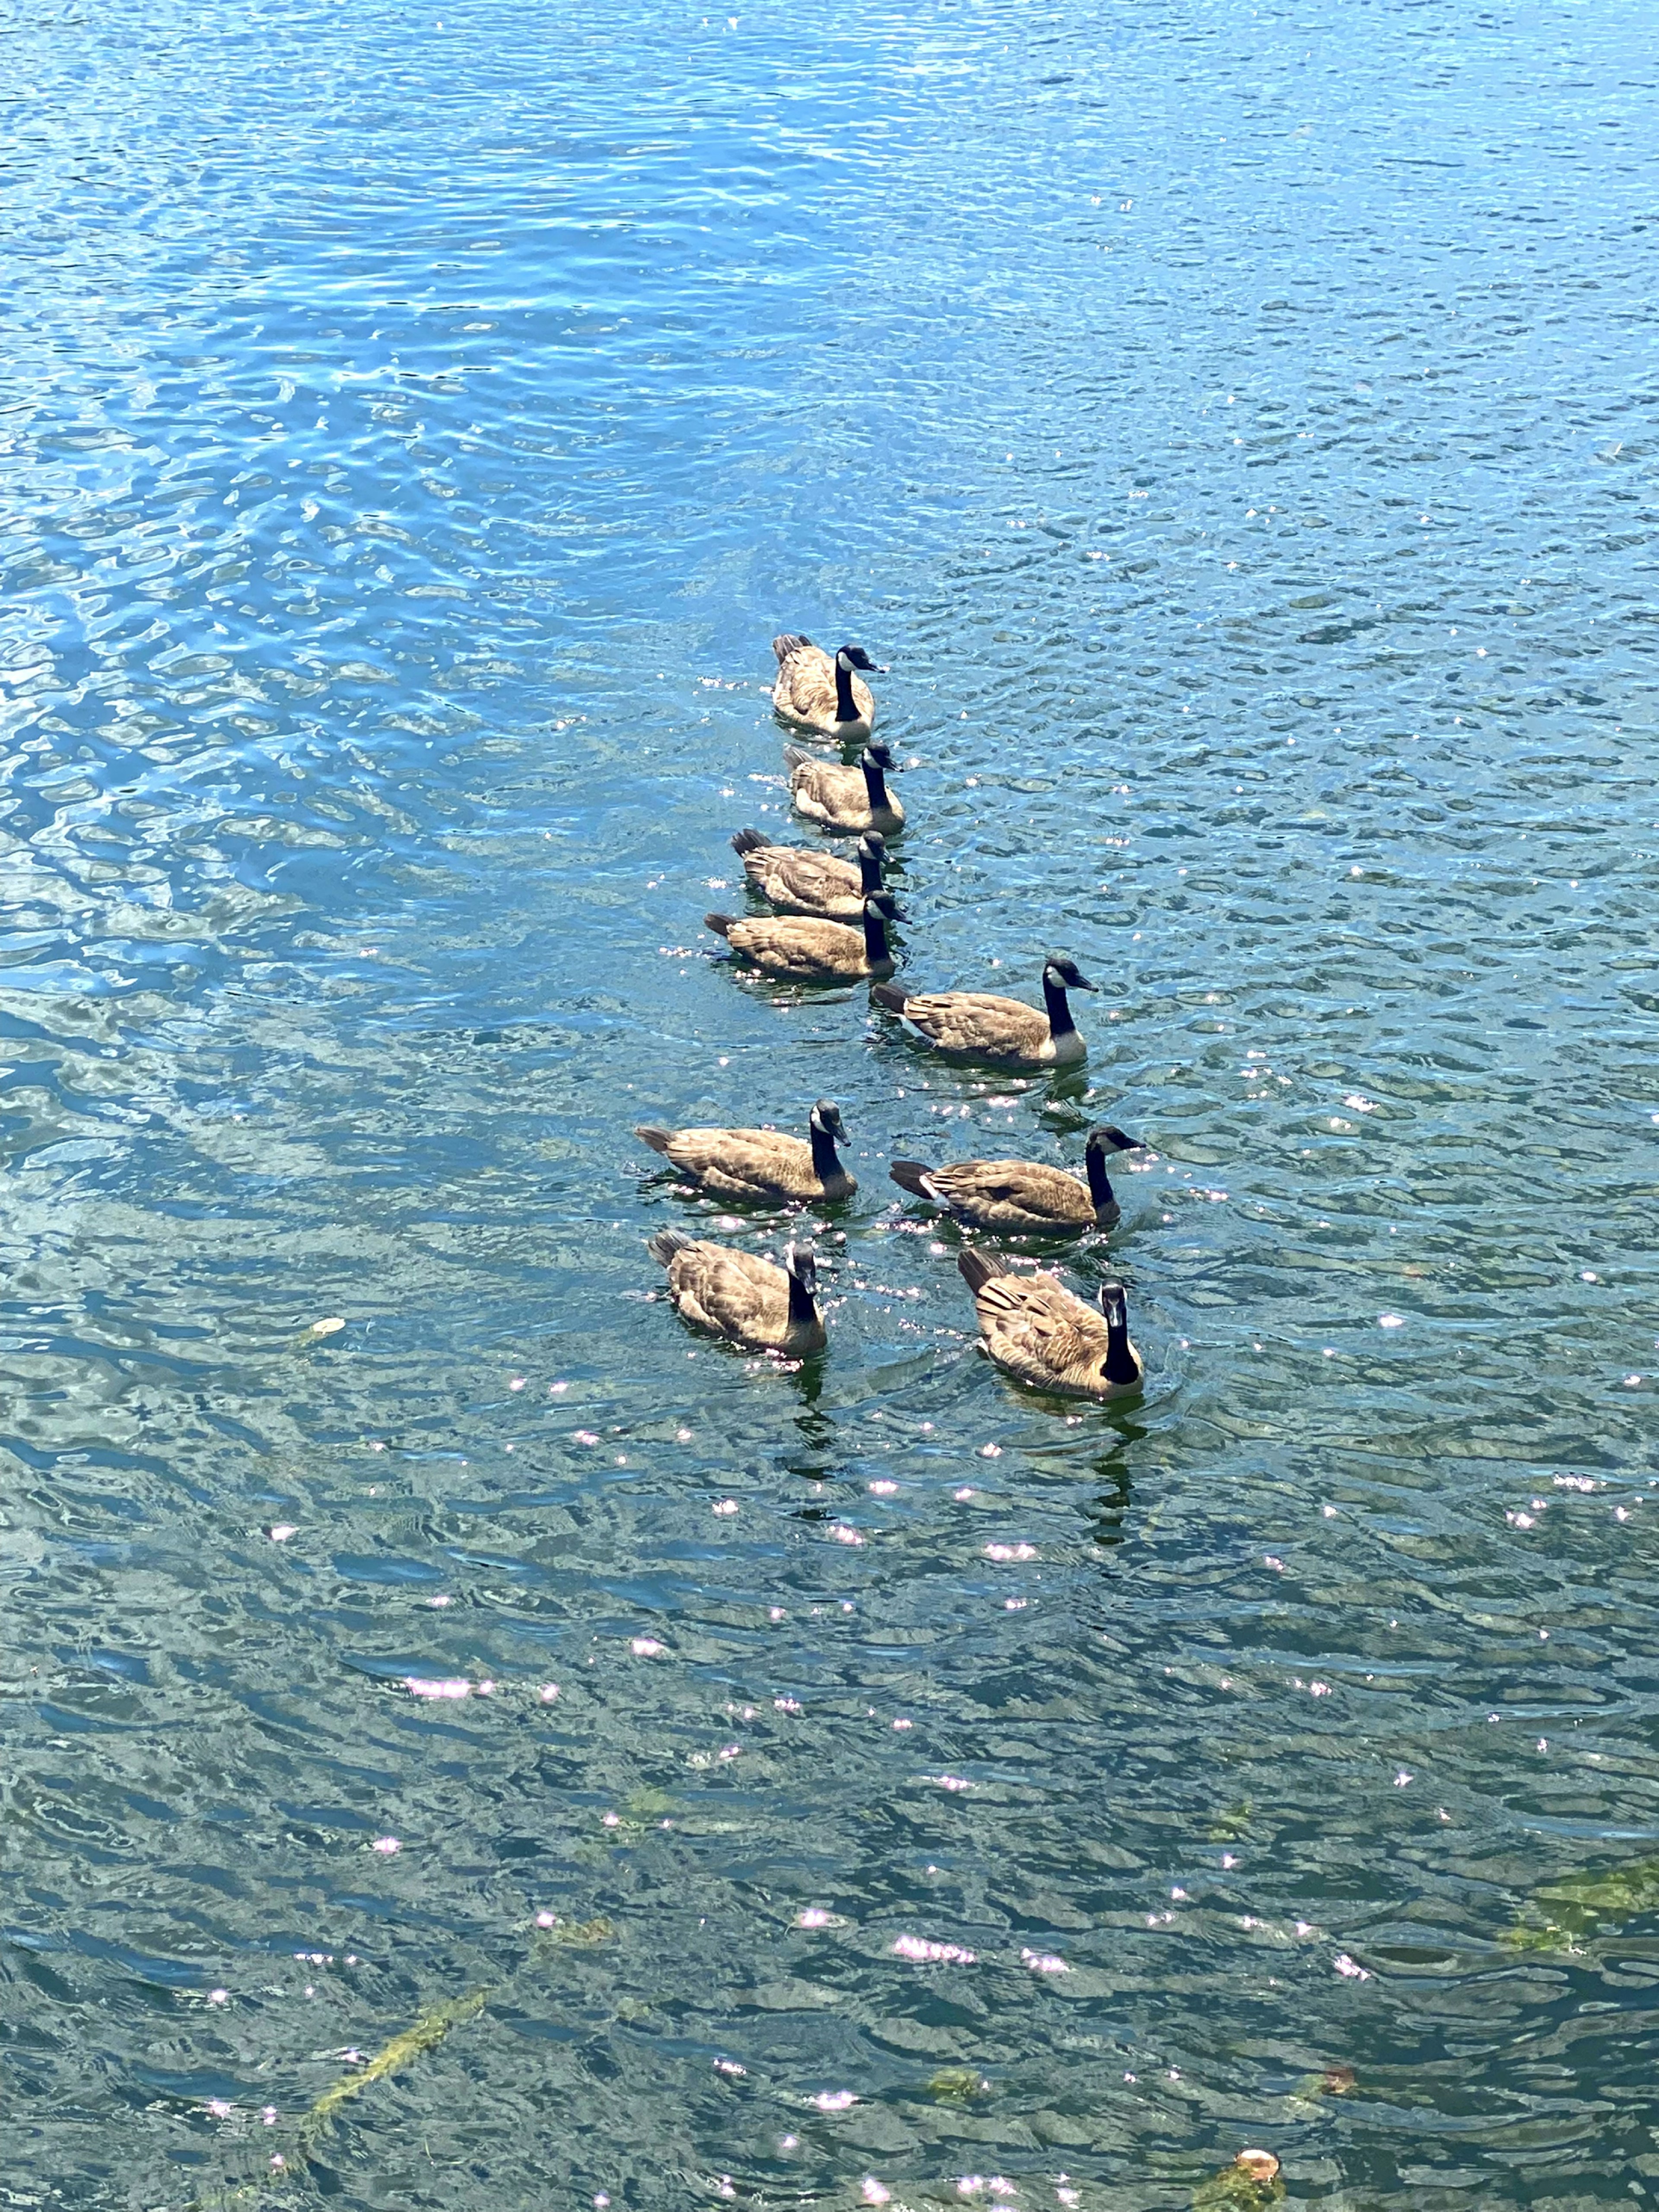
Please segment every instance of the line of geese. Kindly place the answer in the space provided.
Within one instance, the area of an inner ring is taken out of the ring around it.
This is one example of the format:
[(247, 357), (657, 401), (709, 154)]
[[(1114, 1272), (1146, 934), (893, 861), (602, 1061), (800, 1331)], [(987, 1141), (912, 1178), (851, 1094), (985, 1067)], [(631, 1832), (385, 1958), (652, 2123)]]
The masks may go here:
[[(877, 704), (861, 673), (880, 672), (861, 646), (844, 644), (833, 656), (797, 633), (775, 638), (774, 711), (794, 727), (862, 747), (854, 766), (826, 763), (793, 744), (785, 750), (794, 811), (827, 833), (858, 838), (855, 863), (811, 848), (775, 844), (751, 828), (732, 838), (750, 884), (775, 910), (764, 918), (710, 913), (705, 921), (744, 965), (780, 981), (810, 984), (871, 981), (872, 1002), (898, 1018), (910, 1038), (951, 1060), (1037, 1071), (1081, 1061), (1087, 1049), (1072, 1017), (1067, 993), (1096, 989), (1067, 956), (1052, 955), (1042, 968), (1043, 1012), (1010, 998), (975, 992), (910, 993), (890, 981), (896, 965), (889, 931), (904, 915), (884, 883), (888, 840), (904, 828), (904, 810), (885, 785), (898, 763), (872, 732)], [(957, 1265), (975, 1299), (981, 1352), (1016, 1380), (1048, 1393), (1101, 1401), (1139, 1389), (1145, 1364), (1129, 1337), (1125, 1289), (1115, 1280), (1101, 1285), (1097, 1310), (1047, 1273), (1016, 1273), (998, 1252), (980, 1245), (961, 1250)], [(811, 1245), (790, 1243), (782, 1266), (672, 1227), (648, 1239), (677, 1313), (690, 1324), (744, 1347), (805, 1359), (827, 1343)], [(1054, 1167), (1018, 1160), (967, 1160), (934, 1168), (910, 1159), (891, 1162), (890, 1179), (966, 1227), (1007, 1234), (1062, 1236), (1113, 1226), (1120, 1212), (1106, 1168), (1109, 1153), (1137, 1148), (1121, 1129), (1103, 1123), (1088, 1133), (1085, 1182)], [(713, 1198), (765, 1205), (835, 1205), (858, 1188), (836, 1149), (848, 1141), (838, 1107), (823, 1098), (812, 1109), (805, 1140), (769, 1129), (638, 1126), (635, 1133), (686, 1182)]]

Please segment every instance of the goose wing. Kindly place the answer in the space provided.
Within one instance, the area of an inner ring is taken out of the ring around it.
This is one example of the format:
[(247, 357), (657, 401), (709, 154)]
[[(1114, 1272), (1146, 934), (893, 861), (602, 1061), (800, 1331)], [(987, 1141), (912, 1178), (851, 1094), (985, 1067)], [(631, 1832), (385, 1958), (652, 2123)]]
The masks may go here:
[(665, 1155), (676, 1168), (720, 1194), (742, 1197), (813, 1194), (819, 1188), (808, 1142), (778, 1132), (757, 1129), (692, 1128), (674, 1132)]
[(714, 1243), (699, 1240), (675, 1253), (667, 1270), (669, 1292), (678, 1312), (696, 1325), (736, 1341), (763, 1347), (782, 1343), (788, 1331), (789, 1280), (783, 1270), (753, 1255)]
[(1012, 1230), (1083, 1227), (1093, 1223), (1096, 1211), (1087, 1189), (1069, 1174), (1049, 1166), (1012, 1160), (960, 1162), (930, 1172), (927, 1183), (945, 1205), (971, 1225), (993, 1230)]
[(868, 811), (868, 795), (865, 776), (860, 768), (848, 769), (830, 763), (808, 760), (792, 764), (792, 789), (799, 804), (804, 799), (827, 812), (837, 815)]
[(1035, 1054), (1048, 1038), (1049, 1026), (1046, 1015), (1025, 1003), (991, 994), (958, 992), (906, 996), (902, 1017), (941, 1051), (994, 1055)]
[(861, 916), (863, 907), (861, 872), (858, 867), (836, 857), (793, 847), (770, 847), (744, 854), (744, 866), (751, 882), (775, 905), (819, 916)]
[(993, 1278), (975, 1291), (975, 1306), (987, 1352), (996, 1364), (1025, 1383), (1073, 1395), (1105, 1395), (1102, 1370), (1109, 1347), (1104, 1318), (1050, 1277), (1002, 1274)]
[(833, 921), (802, 917), (760, 918), (734, 924), (726, 934), (735, 952), (770, 972), (830, 976), (857, 975), (866, 971), (866, 949), (863, 932)]

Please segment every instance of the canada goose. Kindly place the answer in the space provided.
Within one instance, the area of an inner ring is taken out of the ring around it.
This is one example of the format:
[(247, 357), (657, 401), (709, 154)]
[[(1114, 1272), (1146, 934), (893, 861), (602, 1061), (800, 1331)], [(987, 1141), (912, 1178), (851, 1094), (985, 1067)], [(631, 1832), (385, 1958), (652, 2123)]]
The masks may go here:
[(744, 829), (732, 837), (732, 848), (741, 855), (749, 881), (778, 911), (855, 921), (862, 916), (864, 897), (882, 889), (885, 843), (879, 832), (866, 832), (858, 844), (859, 866), (811, 848), (772, 844), (755, 829)]
[(1115, 1126), (1099, 1125), (1089, 1132), (1085, 1151), (1086, 1187), (1069, 1174), (1053, 1167), (1016, 1160), (970, 1160), (933, 1169), (915, 1161), (893, 1160), (890, 1177), (902, 1188), (943, 1206), (957, 1221), (969, 1227), (1015, 1233), (1073, 1233), (1091, 1226), (1111, 1227), (1121, 1212), (1104, 1166), (1107, 1152), (1137, 1148), (1137, 1142)]
[(818, 762), (796, 746), (786, 747), (785, 757), (790, 769), (792, 800), (798, 813), (831, 832), (855, 836), (873, 829), (892, 836), (903, 828), (905, 810), (887, 791), (884, 774), (896, 772), (898, 766), (886, 744), (877, 740), (867, 746), (857, 765), (848, 768)]
[(782, 981), (830, 982), (890, 975), (896, 963), (887, 933), (888, 922), (903, 918), (890, 893), (883, 890), (864, 899), (862, 931), (832, 921), (789, 916), (744, 920), (716, 912), (705, 915), (705, 926), (729, 941), (734, 953), (742, 960)]
[(656, 1125), (639, 1125), (634, 1133), (678, 1170), (708, 1192), (728, 1199), (775, 1201), (835, 1202), (852, 1196), (857, 1182), (841, 1163), (836, 1146), (848, 1141), (838, 1106), (828, 1099), (819, 1099), (811, 1111), (808, 1142), (769, 1129), (702, 1127), (672, 1130)]
[(827, 1334), (817, 1304), (815, 1255), (811, 1246), (787, 1246), (783, 1268), (732, 1247), (696, 1238), (672, 1227), (647, 1239), (647, 1249), (667, 1271), (668, 1293), (677, 1312), (691, 1324), (747, 1347), (804, 1357), (823, 1349)]
[(980, 1349), (997, 1365), (1024, 1383), (1059, 1395), (1106, 1400), (1123, 1396), (1141, 1388), (1145, 1365), (1128, 1337), (1126, 1294), (1121, 1283), (1109, 1282), (1099, 1290), (1101, 1314), (1063, 1287), (1052, 1275), (1010, 1273), (1000, 1255), (977, 1246), (959, 1253), (958, 1269), (973, 1293), (981, 1335)]
[(877, 666), (864, 648), (855, 644), (842, 645), (833, 657), (803, 635), (785, 632), (772, 641), (779, 670), (771, 696), (775, 710), (785, 720), (828, 736), (858, 742), (868, 737), (875, 718), (875, 701), (868, 686), (855, 677), (854, 671), (877, 672)]
[(1018, 1066), (1053, 1066), (1084, 1059), (1087, 1049), (1072, 1019), (1066, 994), (1068, 989), (1097, 990), (1069, 957), (1055, 955), (1046, 962), (1042, 976), (1046, 1016), (1021, 1001), (980, 993), (957, 992), (911, 995), (896, 985), (880, 985), (872, 995), (882, 1005), (899, 1016), (914, 1036), (942, 1053)]

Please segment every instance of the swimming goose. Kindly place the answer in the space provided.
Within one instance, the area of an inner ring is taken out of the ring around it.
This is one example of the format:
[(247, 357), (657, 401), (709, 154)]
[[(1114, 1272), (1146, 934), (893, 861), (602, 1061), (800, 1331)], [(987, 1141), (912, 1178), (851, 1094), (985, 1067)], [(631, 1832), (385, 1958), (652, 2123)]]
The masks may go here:
[(866, 747), (858, 764), (849, 769), (817, 761), (795, 745), (786, 748), (784, 756), (790, 769), (792, 800), (797, 812), (830, 832), (855, 836), (873, 829), (891, 836), (902, 830), (905, 820), (903, 806), (887, 792), (884, 773), (896, 772), (897, 764), (886, 744), (878, 740)]
[(816, 1260), (811, 1246), (787, 1246), (783, 1269), (732, 1247), (696, 1239), (680, 1229), (670, 1228), (647, 1239), (647, 1249), (667, 1271), (668, 1296), (680, 1316), (693, 1325), (749, 1348), (803, 1357), (823, 1350), (828, 1339), (816, 1300)]
[(779, 911), (854, 921), (862, 916), (864, 897), (882, 888), (885, 843), (879, 832), (868, 831), (858, 844), (859, 866), (814, 849), (770, 843), (755, 829), (744, 829), (732, 837), (732, 848), (742, 856), (748, 881)]
[(705, 925), (728, 941), (734, 953), (742, 960), (781, 980), (814, 982), (832, 982), (891, 975), (896, 962), (887, 935), (887, 923), (903, 918), (890, 893), (883, 890), (864, 899), (862, 931), (828, 920), (787, 916), (744, 920), (717, 912), (706, 915)]
[(913, 995), (896, 985), (879, 985), (872, 996), (902, 1019), (913, 1036), (942, 1053), (1024, 1067), (1066, 1064), (1084, 1059), (1087, 1048), (1073, 1020), (1066, 995), (1067, 989), (1097, 990), (1069, 957), (1055, 955), (1045, 963), (1042, 978), (1047, 1015), (1020, 1001), (981, 993), (957, 992)]
[(1121, 1284), (1109, 1282), (1099, 1290), (1100, 1314), (1066, 1289), (1050, 1274), (1010, 1273), (1000, 1255), (980, 1246), (959, 1253), (958, 1268), (974, 1295), (983, 1353), (1017, 1381), (1057, 1395), (1105, 1400), (1125, 1396), (1142, 1387), (1145, 1364), (1128, 1338), (1126, 1293)]
[(875, 701), (868, 686), (855, 677), (854, 671), (876, 672), (877, 666), (863, 647), (855, 644), (842, 645), (833, 657), (803, 635), (785, 632), (772, 641), (779, 670), (771, 696), (775, 710), (785, 720), (823, 734), (852, 742), (867, 738), (875, 718)]
[(857, 1182), (841, 1163), (836, 1146), (848, 1141), (838, 1106), (828, 1099), (819, 1099), (811, 1112), (808, 1142), (770, 1129), (702, 1127), (673, 1130), (657, 1125), (639, 1125), (634, 1133), (681, 1173), (708, 1193), (727, 1199), (769, 1201), (835, 1202), (853, 1195)]
[(893, 1160), (890, 1177), (902, 1188), (943, 1206), (957, 1221), (969, 1227), (1024, 1234), (1071, 1234), (1091, 1226), (1109, 1228), (1118, 1220), (1121, 1212), (1104, 1165), (1107, 1152), (1137, 1148), (1137, 1141), (1111, 1125), (1099, 1125), (1089, 1132), (1085, 1150), (1086, 1186), (1058, 1168), (1015, 1160), (969, 1160), (933, 1169), (914, 1160)]

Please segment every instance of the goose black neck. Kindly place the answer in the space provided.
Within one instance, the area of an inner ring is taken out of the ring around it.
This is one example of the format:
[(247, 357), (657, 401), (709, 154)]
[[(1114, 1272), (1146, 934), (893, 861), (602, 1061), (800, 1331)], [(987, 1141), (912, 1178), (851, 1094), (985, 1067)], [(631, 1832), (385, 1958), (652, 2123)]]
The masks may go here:
[(1050, 971), (1044, 970), (1043, 987), (1047, 1012), (1052, 1036), (1058, 1037), (1073, 1031), (1075, 1027), (1071, 1013), (1065, 986), (1055, 980)]
[(1103, 1150), (1092, 1143), (1085, 1151), (1085, 1167), (1090, 1194), (1097, 1212), (1103, 1212), (1115, 1203), (1115, 1194), (1105, 1168)]
[(814, 1295), (792, 1271), (788, 1275), (789, 1287), (788, 1318), (791, 1325), (798, 1328), (811, 1326), (817, 1319)]
[(872, 814), (878, 810), (886, 809), (889, 803), (883, 770), (879, 764), (866, 754), (862, 763), (870, 809)]
[(883, 872), (882, 863), (878, 856), (872, 853), (860, 853), (859, 856), (861, 873), (861, 892), (866, 896), (883, 888)]
[(866, 903), (864, 913), (865, 946), (866, 960), (872, 964), (884, 962), (890, 957), (885, 918), (878, 909)]
[(835, 664), (836, 687), (836, 719), (838, 722), (849, 722), (861, 719), (853, 693), (851, 672), (837, 655)]
[(1130, 1346), (1127, 1316), (1120, 1322), (1108, 1322), (1108, 1350), (1102, 1370), (1106, 1381), (1118, 1384), (1134, 1382), (1139, 1377), (1139, 1370)]
[(814, 1171), (822, 1183), (841, 1174), (841, 1167), (833, 1135), (814, 1121), (809, 1129)]

